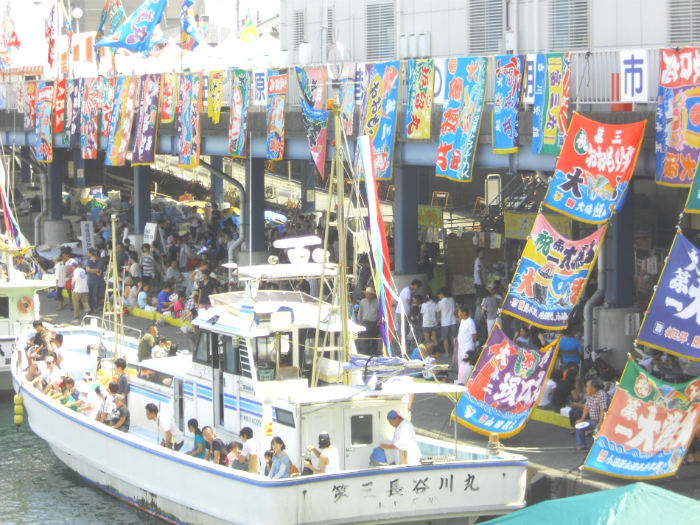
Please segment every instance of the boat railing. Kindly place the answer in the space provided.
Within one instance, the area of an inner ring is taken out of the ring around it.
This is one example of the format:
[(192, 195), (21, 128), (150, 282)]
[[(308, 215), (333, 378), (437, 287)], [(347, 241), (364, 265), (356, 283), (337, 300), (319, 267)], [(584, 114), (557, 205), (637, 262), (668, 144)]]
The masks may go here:
[[(83, 322), (85, 323), (89, 322), (90, 326), (93, 328), (100, 328), (100, 324), (103, 320), (103, 318), (90, 315), (83, 316)], [(102, 328), (107, 332), (114, 333), (114, 323), (112, 319), (108, 317), (104, 317), (104, 325)], [(130, 337), (135, 337), (136, 339), (140, 339), (142, 334), (142, 330), (124, 325), (124, 331), (137, 334), (134, 336), (127, 334)]]

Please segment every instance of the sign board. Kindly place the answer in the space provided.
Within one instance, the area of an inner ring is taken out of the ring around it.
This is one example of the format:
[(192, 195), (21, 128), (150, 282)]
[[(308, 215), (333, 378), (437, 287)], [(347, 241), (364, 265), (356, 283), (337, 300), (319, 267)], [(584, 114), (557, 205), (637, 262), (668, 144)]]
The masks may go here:
[(88, 250), (95, 248), (96, 245), (94, 236), (95, 234), (93, 221), (81, 221), (81, 238), (83, 250), (83, 255), (86, 256), (88, 255)]
[(636, 313), (632, 314), (625, 314), (625, 336), (636, 336), (639, 330), (640, 324), (640, 313)]
[(267, 69), (253, 69), (253, 76), (252, 86), (253, 96), (253, 106), (267, 106)]
[(443, 209), (439, 206), (430, 206), (418, 205), (418, 227), (443, 228)]
[(620, 102), (648, 102), (648, 58), (646, 50), (619, 50), (620, 62)]
[(527, 57), (525, 71), (525, 80), (523, 98), (523, 102), (529, 104), (534, 104), (535, 94), (535, 76), (536, 54), (528, 54)]
[(366, 70), (365, 63), (357, 63), (355, 66), (354, 93), (355, 104), (361, 106), (363, 102), (366, 85)]
[(148, 244), (152, 246), (156, 239), (157, 233), (157, 223), (146, 223), (145, 228), (144, 226), (143, 242)]
[[(505, 212), (505, 238), (526, 240), (532, 229), (537, 215), (536, 213), (523, 213)], [(562, 235), (568, 238), (572, 237), (572, 222), (570, 218), (558, 215), (549, 215), (545, 215), (548, 222)]]

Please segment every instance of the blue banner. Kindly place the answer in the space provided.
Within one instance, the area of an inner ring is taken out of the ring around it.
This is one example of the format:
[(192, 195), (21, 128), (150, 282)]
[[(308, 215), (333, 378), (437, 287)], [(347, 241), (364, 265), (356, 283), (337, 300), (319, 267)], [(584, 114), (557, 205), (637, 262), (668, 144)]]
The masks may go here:
[(545, 68), (546, 54), (536, 53), (534, 80), (534, 90), (533, 121), (532, 144), (532, 154), (539, 154), (543, 141), (543, 134), (542, 136), (545, 100)]
[(136, 52), (145, 52), (151, 49), (153, 32), (160, 21), (166, 6), (167, 0), (145, 0), (143, 4), (125, 21), (118, 28), (112, 35), (107, 36), (95, 44), (95, 48), (104, 47), (111, 47), (122, 48)]
[(501, 55), (495, 57), (495, 73), (494, 106), (492, 118), (493, 151), (497, 154), (517, 153), (519, 145), (519, 111), (522, 92), (525, 59), (525, 55)]
[(282, 160), (284, 153), (285, 123), (285, 111), (288, 76), (287, 69), (268, 70), (267, 103), (267, 141), (266, 158), (269, 160)]
[[(193, 50), (201, 44), (204, 43), (204, 35), (201, 33), (194, 15), (194, 0), (182, 0), (180, 15), (180, 22), (183, 33), (188, 36), (183, 35), (182, 42), (188, 49)], [(185, 42), (186, 39), (191, 41)]]
[(436, 175), (462, 182), (471, 182), (474, 159), (480, 127), (486, 88), (487, 66), (487, 57), (448, 58), (445, 82), (445, 100), (441, 125), (436, 164)]
[(682, 357), (700, 360), (700, 251), (682, 235), (678, 232), (673, 244), (638, 336), (638, 343), (663, 350)]

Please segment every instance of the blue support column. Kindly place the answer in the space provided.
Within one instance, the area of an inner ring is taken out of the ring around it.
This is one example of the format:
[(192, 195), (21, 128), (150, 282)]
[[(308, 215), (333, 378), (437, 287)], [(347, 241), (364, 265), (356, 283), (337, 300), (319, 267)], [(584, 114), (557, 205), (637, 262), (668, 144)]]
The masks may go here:
[(614, 303), (617, 308), (628, 308), (634, 305), (634, 211), (634, 187), (632, 182), (627, 192), (624, 205), (620, 212), (614, 216), (610, 223), (606, 237), (608, 237), (608, 255), (607, 262), (608, 268), (605, 300)]
[(308, 160), (303, 163), (301, 174), (301, 211), (305, 213), (316, 211), (315, 206), (315, 187), (317, 170), (313, 160)]
[[(31, 183), (31, 172), (30, 163), (23, 161), (21, 161), (21, 182), (27, 184)], [(30, 157), (30, 146), (23, 146), (20, 148), (20, 152), (23, 157), (29, 159)]]
[(74, 167), (73, 182), (75, 188), (81, 188), (85, 187), (85, 162), (83, 158), (80, 150), (73, 150), (73, 163)]
[[(224, 199), (224, 180), (211, 172), (210, 196), (211, 202), (221, 204)], [(210, 156), (210, 162), (211, 166), (223, 172), (223, 157), (219, 156)]]
[(264, 226), (264, 219), (265, 201), (264, 197), (265, 183), (265, 159), (261, 158), (248, 158), (245, 163), (245, 185), (247, 206), (245, 211), (248, 216), (245, 222), (248, 223), (248, 231), (246, 232), (246, 245), (249, 252), (258, 252), (265, 251)]
[(418, 168), (418, 205), (430, 205), (431, 201), (430, 182), (430, 169), (424, 168)]
[(397, 273), (407, 275), (417, 273), (418, 267), (417, 233), (418, 229), (419, 177), (417, 166), (404, 165), (400, 167), (394, 166), (395, 189), (394, 218), (395, 266)]
[(62, 200), (62, 188), (64, 165), (63, 167), (64, 153), (64, 149), (55, 148), (53, 154), (53, 160), (50, 164), (49, 171), (49, 216), (52, 221), (62, 220), (64, 208)]
[(151, 165), (140, 165), (133, 167), (134, 173), (134, 193), (132, 202), (134, 211), (134, 233), (141, 236), (144, 232), (145, 224), (151, 221), (151, 201), (150, 196), (151, 174)]

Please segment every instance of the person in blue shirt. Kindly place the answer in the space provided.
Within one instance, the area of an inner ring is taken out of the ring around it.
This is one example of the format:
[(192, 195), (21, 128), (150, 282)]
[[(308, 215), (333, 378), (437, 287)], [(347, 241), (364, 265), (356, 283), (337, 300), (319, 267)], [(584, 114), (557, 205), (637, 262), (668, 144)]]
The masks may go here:
[(192, 418), (188, 422), (188, 428), (191, 433), (194, 434), (194, 440), (193, 449), (185, 453), (197, 459), (205, 459), (206, 451), (206, 442), (202, 434), (202, 432), (199, 428), (197, 419)]
[(158, 296), (157, 301), (157, 306), (158, 312), (162, 313), (169, 310), (174, 302), (170, 298), (173, 292), (172, 283), (165, 283), (161, 291)]
[(562, 364), (567, 365), (571, 363), (578, 364), (581, 362), (583, 355), (583, 350), (581, 344), (578, 339), (574, 337), (572, 328), (568, 327), (564, 331), (560, 340), (559, 347), (559, 353)]
[(290, 470), (291, 462), (286, 452), (284, 451), (286, 447), (283, 440), (278, 435), (272, 438), (272, 448), (275, 453), (273, 457), (272, 464), (268, 477), (271, 479), (284, 479), (290, 477)]

